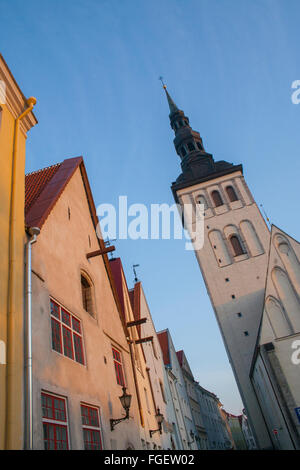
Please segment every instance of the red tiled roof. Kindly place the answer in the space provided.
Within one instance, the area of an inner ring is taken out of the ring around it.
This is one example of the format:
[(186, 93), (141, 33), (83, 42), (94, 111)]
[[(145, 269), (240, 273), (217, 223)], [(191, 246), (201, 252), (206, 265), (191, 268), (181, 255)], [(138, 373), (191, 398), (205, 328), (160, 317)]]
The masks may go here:
[(167, 366), (171, 364), (169, 350), (168, 334), (167, 331), (165, 331), (157, 333), (158, 339), (159, 340), (162, 351), (164, 363)]
[(57, 164), (31, 173), (25, 176), (25, 213), (27, 213), (34, 202), (38, 197), (41, 193), (44, 188), (59, 168), (61, 164)]
[[(141, 284), (140, 282), (136, 282), (133, 289), (129, 292), (130, 299), (133, 311), (135, 321), (136, 320), (140, 320), (141, 318)], [(138, 325), (137, 328), (139, 336), (141, 336), (141, 325)]]
[(182, 368), (183, 358), (183, 350), (179, 350), (181, 351), (177, 351), (176, 354), (180, 365)]
[(116, 290), (119, 300), (123, 321), (126, 322), (125, 308), (124, 297), (123, 287), (122, 276), (122, 270), (123, 272), (121, 260), (120, 258), (114, 258), (109, 260), (110, 267), (116, 288)]
[(61, 163), (29, 174), (25, 176), (25, 216), (26, 226), (33, 227), (35, 226), (41, 228), (70, 179), (76, 170), (83, 161), (83, 157), (76, 157), (74, 158), (66, 159)]

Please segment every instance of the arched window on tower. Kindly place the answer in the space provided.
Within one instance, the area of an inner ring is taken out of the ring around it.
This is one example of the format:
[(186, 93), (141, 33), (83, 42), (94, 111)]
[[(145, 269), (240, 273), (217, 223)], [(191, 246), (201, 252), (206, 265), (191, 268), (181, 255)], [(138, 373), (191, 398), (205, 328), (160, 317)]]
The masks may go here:
[(216, 207), (223, 205), (223, 201), (219, 192), (220, 191), (215, 190), (213, 192), (212, 190), (211, 196)]
[(81, 285), (82, 297), (83, 307), (87, 313), (88, 312), (91, 316), (94, 316), (93, 300), (92, 289), (92, 284), (88, 277), (85, 274), (81, 273)]
[(199, 204), (203, 204), (204, 206), (205, 211), (208, 207), (205, 197), (202, 195), (198, 195), (196, 201)]
[(226, 188), (226, 192), (230, 202), (234, 202), (234, 201), (238, 200), (238, 198), (234, 189), (232, 186), (227, 186)]
[(232, 235), (229, 240), (235, 257), (238, 256), (239, 256), (245, 253), (242, 246), (240, 241), (237, 235)]
[(189, 151), (194, 151), (195, 149), (194, 143), (192, 142), (188, 142), (187, 144)]

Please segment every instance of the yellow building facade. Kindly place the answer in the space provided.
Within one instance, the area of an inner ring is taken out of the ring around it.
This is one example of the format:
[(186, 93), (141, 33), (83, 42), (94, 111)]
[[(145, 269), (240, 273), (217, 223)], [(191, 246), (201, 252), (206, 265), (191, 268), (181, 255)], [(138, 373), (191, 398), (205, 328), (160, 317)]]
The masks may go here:
[(24, 387), (24, 256), (25, 233), (24, 212), (25, 147), (27, 133), (37, 122), (32, 110), (36, 100), (32, 98), (26, 99), (0, 53), (0, 155), (1, 161), (0, 184), (0, 246), (2, 259), (0, 265), (0, 449), (23, 449), (23, 435), (24, 411), (23, 407)]

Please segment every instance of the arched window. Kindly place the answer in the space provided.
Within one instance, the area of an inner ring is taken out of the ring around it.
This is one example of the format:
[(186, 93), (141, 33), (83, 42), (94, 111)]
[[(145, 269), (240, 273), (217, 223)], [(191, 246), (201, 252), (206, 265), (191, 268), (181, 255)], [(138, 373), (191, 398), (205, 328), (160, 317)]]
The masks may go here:
[(197, 196), (196, 202), (199, 204), (203, 204), (204, 206), (205, 211), (208, 207), (205, 197), (203, 195), (199, 195), (200, 196)]
[(219, 192), (220, 191), (214, 190), (211, 194), (213, 201), (216, 207), (223, 205), (223, 201)]
[(230, 202), (234, 202), (234, 201), (238, 200), (236, 193), (233, 187), (231, 186), (227, 186), (226, 188), (226, 192)]
[(81, 284), (82, 296), (83, 308), (92, 316), (94, 316), (93, 300), (92, 293), (92, 284), (91, 282), (86, 275), (82, 274), (81, 275)]
[(233, 250), (234, 256), (239, 256), (245, 253), (244, 252), (244, 251), (241, 244), (239, 239), (236, 235), (232, 235), (230, 238), (230, 242)]

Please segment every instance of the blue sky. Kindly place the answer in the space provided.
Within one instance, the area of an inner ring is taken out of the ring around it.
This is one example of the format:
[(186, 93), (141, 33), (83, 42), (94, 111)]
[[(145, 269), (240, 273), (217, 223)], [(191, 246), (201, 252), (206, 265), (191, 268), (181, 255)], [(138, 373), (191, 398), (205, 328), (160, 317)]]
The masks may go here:
[[(246, 180), (258, 203), (263, 203), (271, 221), (296, 238), (300, 239), (300, 222), (296, 195), (299, 183), (300, 105), (291, 104), (291, 83), (300, 78), (299, 49), (299, 26), (300, 4), (298, 0), (144, 0), (0, 0), (0, 43), (1, 51), (26, 96), (35, 95), (38, 101), (35, 111), (39, 123), (30, 133), (28, 140), (26, 170), (31, 171), (83, 154), (96, 205), (105, 202), (116, 204), (119, 195), (128, 195), (128, 203), (173, 203), (170, 186), (180, 172), (180, 162), (172, 144), (173, 134), (168, 122), (168, 108), (158, 77), (163, 75), (174, 100), (189, 117), (192, 127), (200, 132), (206, 149), (217, 159), (243, 164)], [(116, 242), (117, 255), (121, 256), (130, 286), (133, 280), (132, 263), (139, 263), (138, 273), (143, 284), (157, 329), (169, 327), (176, 347), (185, 351), (195, 376), (203, 386), (215, 392), (229, 411), (236, 413), (243, 409), (216, 322), (194, 254), (185, 250), (183, 240), (121, 240)]]

